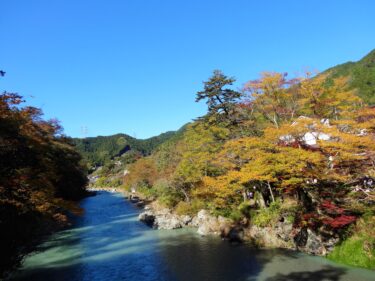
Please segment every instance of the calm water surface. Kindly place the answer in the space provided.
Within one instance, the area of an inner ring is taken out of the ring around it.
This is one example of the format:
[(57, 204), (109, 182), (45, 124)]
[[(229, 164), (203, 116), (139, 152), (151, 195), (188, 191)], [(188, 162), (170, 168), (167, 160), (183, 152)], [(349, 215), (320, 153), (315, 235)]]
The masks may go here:
[(124, 200), (121, 195), (102, 192), (96, 196), (85, 199), (82, 203), (82, 207), (86, 210), (84, 216), (78, 219), (74, 228), (57, 233), (39, 247), (38, 251), (33, 253), (26, 258), (21, 269), (15, 273), (11, 280), (46, 280), (57, 281), (100, 280), (159, 281), (163, 280), (180, 281), (262, 280), (273, 281), (280, 280), (305, 281), (309, 280), (358, 281), (375, 280), (375, 273), (371, 271), (341, 266), (322, 258), (309, 256), (289, 251), (275, 250), (257, 250), (248, 245), (234, 245), (221, 240), (215, 237), (201, 237), (193, 230), (185, 229), (168, 231), (164, 230), (152, 230), (137, 220), (139, 210), (130, 203)]

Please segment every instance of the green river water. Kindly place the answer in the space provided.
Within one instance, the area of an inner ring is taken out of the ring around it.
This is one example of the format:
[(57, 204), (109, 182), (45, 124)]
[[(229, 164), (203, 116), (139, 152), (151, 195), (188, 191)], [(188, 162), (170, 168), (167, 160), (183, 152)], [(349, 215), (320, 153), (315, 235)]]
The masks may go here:
[(259, 250), (245, 244), (232, 244), (215, 237), (200, 237), (194, 229), (164, 230), (152, 230), (137, 220), (139, 210), (120, 195), (100, 191), (97, 196), (84, 199), (81, 204), (85, 211), (84, 215), (76, 220), (73, 227), (53, 235), (34, 252), (25, 258), (21, 268), (11, 276), (11, 280), (42, 280), (61, 281), (96, 280), (163, 281), (214, 281), (261, 280), (274, 281), (282, 280), (301, 281), (314, 280), (351, 281), (364, 281), (375, 280), (375, 275), (373, 271), (337, 265), (325, 259), (285, 250)]

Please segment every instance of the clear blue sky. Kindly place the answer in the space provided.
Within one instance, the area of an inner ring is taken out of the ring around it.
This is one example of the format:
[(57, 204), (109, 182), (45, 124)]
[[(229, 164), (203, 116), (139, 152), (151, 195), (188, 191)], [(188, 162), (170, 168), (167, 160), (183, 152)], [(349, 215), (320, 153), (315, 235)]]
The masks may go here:
[(141, 138), (149, 137), (165, 131), (177, 129), (190, 120), (205, 113), (205, 103), (198, 104), (194, 102), (196, 92), (202, 88), (202, 81), (206, 80), (214, 69), (222, 69), (226, 74), (238, 78), (237, 88), (263, 71), (286, 71), (293, 74), (307, 67), (320, 70), (351, 60), (358, 60), (375, 47), (375, 0), (273, 1), (166, 0), (1, 0), (0, 5), (0, 68), (7, 72), (6, 76), (0, 79), (0, 90), (14, 91), (24, 95), (31, 104), (42, 108), (47, 118), (56, 117), (61, 121), (67, 135), (82, 137), (82, 127), (88, 127), (88, 136), (107, 135), (122, 132)]

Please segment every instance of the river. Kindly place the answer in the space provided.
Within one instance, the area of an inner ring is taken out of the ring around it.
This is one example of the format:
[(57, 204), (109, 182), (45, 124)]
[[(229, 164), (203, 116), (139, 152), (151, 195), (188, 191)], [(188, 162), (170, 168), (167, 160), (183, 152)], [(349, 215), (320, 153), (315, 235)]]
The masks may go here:
[(139, 210), (120, 195), (100, 191), (97, 196), (87, 198), (82, 201), (81, 205), (86, 212), (74, 222), (74, 227), (54, 234), (34, 252), (25, 258), (21, 268), (13, 274), (11, 280), (75, 281), (82, 280), (95, 280), (164, 281), (221, 281), (258, 280), (277, 281), (281, 280), (302, 281), (312, 280), (353, 281), (375, 280), (375, 273), (367, 270), (337, 265), (325, 259), (285, 250), (259, 250), (247, 245), (232, 244), (215, 237), (200, 237), (193, 229), (167, 230), (152, 230), (137, 220)]

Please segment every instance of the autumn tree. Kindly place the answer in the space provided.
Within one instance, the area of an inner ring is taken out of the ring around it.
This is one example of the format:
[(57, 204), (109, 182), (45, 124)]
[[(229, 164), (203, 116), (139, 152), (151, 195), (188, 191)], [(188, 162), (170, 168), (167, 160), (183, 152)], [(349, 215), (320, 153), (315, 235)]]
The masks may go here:
[(301, 96), (299, 103), (301, 107), (301, 113), (316, 118), (328, 118), (337, 120), (346, 116), (352, 113), (362, 105), (361, 99), (355, 95), (355, 91), (346, 89), (347, 78), (338, 78), (331, 81), (331, 83), (326, 83), (326, 78), (324, 74), (312, 78), (308, 72), (305, 78), (302, 79), (298, 88), (300, 92)]
[(182, 148), (182, 156), (181, 160), (177, 166), (174, 177), (177, 185), (184, 194), (187, 201), (190, 199), (189, 193), (192, 188), (201, 181), (204, 176), (210, 175), (214, 175), (219, 172), (220, 168), (213, 163), (212, 156), (219, 151), (228, 135), (229, 130), (225, 128), (214, 126), (206, 127), (206, 125), (200, 122), (189, 127), (186, 132), (183, 140), (181, 144)]
[(145, 157), (140, 159), (134, 163), (130, 167), (129, 172), (124, 178), (124, 183), (129, 189), (132, 188), (136, 189), (138, 187), (144, 187), (151, 188), (157, 178), (158, 172), (154, 160), (150, 157)]
[(282, 122), (292, 120), (296, 115), (298, 111), (298, 104), (299, 94), (296, 90), (295, 86), (299, 81), (299, 79), (287, 79), (287, 73), (267, 72), (263, 72), (259, 80), (253, 80), (246, 83), (243, 90), (248, 96), (254, 109), (266, 120), (272, 123), (275, 127), (279, 127)]
[(229, 141), (220, 153), (221, 160), (224, 166), (227, 170), (226, 173), (217, 177), (205, 178), (203, 189), (196, 192), (200, 195), (205, 195), (207, 189), (216, 198), (221, 198), (221, 204), (229, 206), (235, 197), (238, 201), (244, 191), (259, 191), (268, 203), (275, 201), (276, 194), (280, 194), (286, 190), (290, 192), (298, 188), (302, 188), (308, 184), (309, 180), (313, 179), (315, 174), (319, 173), (324, 162), (324, 158), (320, 153), (308, 151), (299, 148), (280, 146), (277, 141), (271, 142), (266, 137), (262, 139), (252, 137)]

